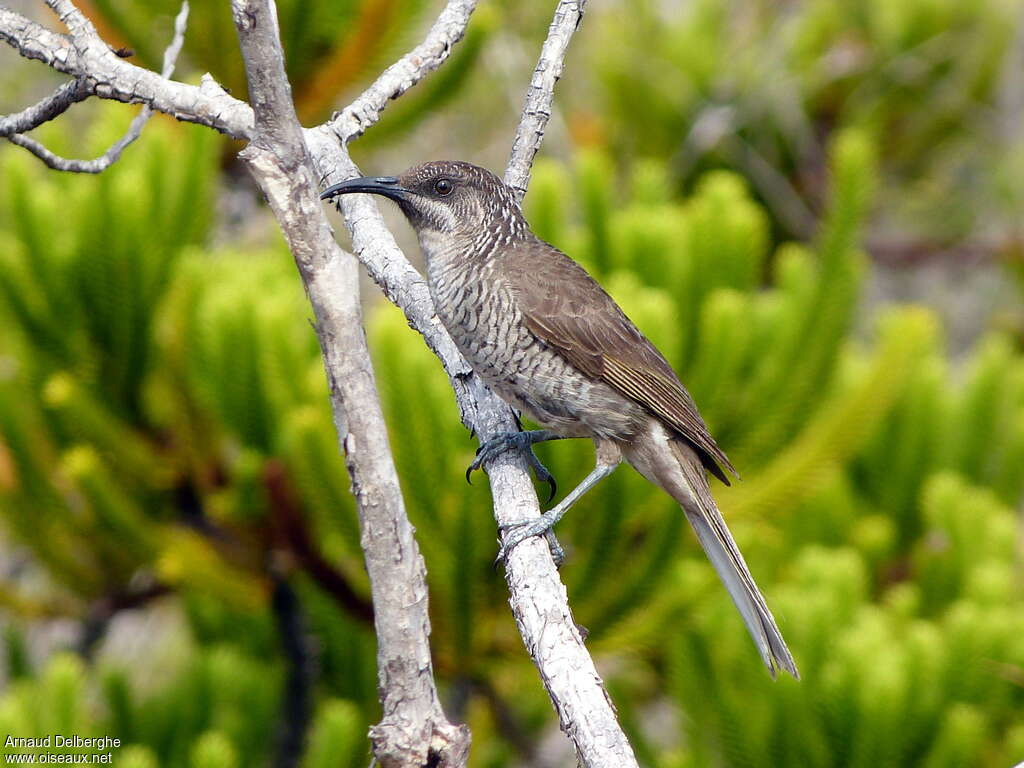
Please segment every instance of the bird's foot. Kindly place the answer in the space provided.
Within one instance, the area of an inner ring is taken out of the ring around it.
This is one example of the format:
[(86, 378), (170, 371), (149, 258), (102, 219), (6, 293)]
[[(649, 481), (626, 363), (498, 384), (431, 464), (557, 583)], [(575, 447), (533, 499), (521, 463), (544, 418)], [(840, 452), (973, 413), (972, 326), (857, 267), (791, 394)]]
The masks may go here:
[(528, 431), (501, 433), (487, 440), (478, 447), (475, 458), (466, 471), (466, 480), (471, 483), (471, 476), (472, 472), (482, 468), (494, 458), (507, 450), (518, 449), (524, 452), (538, 482), (546, 483), (550, 489), (548, 504), (554, 498), (557, 492), (557, 483), (553, 476), (534, 454), (532, 447), (534, 443), (538, 442), (537, 433)]
[(523, 541), (531, 537), (543, 535), (547, 541), (549, 549), (557, 567), (561, 565), (565, 558), (565, 553), (554, 534), (553, 527), (562, 515), (561, 509), (557, 506), (536, 518), (500, 525), (499, 530), (503, 533), (504, 537), (494, 564), (505, 562), (511, 551)]
[(528, 448), (526, 452), (526, 457), (532, 468), (537, 482), (547, 484), (549, 488), (549, 496), (545, 504), (549, 503), (555, 498), (557, 491), (557, 483), (554, 477), (540, 461), (535, 454), (532, 448)]

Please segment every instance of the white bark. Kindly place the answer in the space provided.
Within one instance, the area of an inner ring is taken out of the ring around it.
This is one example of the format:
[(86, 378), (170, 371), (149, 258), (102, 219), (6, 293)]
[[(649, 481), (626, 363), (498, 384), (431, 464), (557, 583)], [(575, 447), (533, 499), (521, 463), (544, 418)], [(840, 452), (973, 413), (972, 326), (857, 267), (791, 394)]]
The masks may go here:
[(461, 768), (468, 758), (470, 739), (468, 728), (449, 723), (442, 710), (434, 681), (429, 641), (430, 626), (425, 568), (406, 514), (362, 325), (357, 262), (336, 245), (322, 206), (288, 83), (272, 0), (233, 0), (232, 6), (255, 112), (255, 137), (241, 153), (267, 197), (294, 256), (313, 310), (328, 380), (335, 425), (352, 481), (360, 518), (363, 548), (371, 585), (377, 641), (378, 678), (383, 717), (370, 731), (375, 758), (385, 768), (435, 764), (444, 768)]
[(556, 10), (524, 100), (524, 105), (504, 177), (504, 182), (514, 189), (521, 201), (526, 191), (534, 158), (543, 140), (546, 127), (551, 115), (554, 87), (562, 75), (565, 57), (572, 36), (582, 21), (586, 0), (559, 0)]
[[(0, 38), (25, 55), (81, 80), (96, 96), (149, 107), (251, 142), (243, 155), (265, 192), (292, 249), (316, 315), (337, 426), (364, 521), (368, 569), (387, 553), (399, 562), (394, 584), (374, 584), (374, 605), (378, 612), (390, 604), (398, 612), (376, 621), (383, 646), (391, 629), (413, 637), (411, 645), (382, 661), (380, 675), (386, 720), (373, 732), (378, 757), (402, 762), (424, 748), (458, 765), (469, 737), (443, 719), (430, 673), (422, 566), (402, 506), (363, 337), (353, 261), (334, 244), (316, 196), (314, 178), (332, 182), (359, 175), (344, 146), (375, 123), (388, 103), (442, 64), (463, 34), (475, 4), (472, 0), (450, 0), (422, 44), (386, 70), (364, 94), (324, 125), (302, 131), (295, 120), (270, 0), (233, 0), (255, 108), (227, 94), (207, 75), (198, 87), (177, 83), (117, 58), (68, 0), (47, 0), (69, 28), (70, 36), (58, 34), (0, 7)], [(637, 764), (573, 619), (566, 594), (544, 540), (530, 539), (515, 549), (507, 559), (506, 574), (514, 618), (582, 765), (628, 768)], [(357, 256), (389, 299), (398, 305), (440, 359), (452, 383), (464, 423), (482, 439), (515, 428), (510, 409), (475, 376), (436, 317), (426, 284), (402, 254), (374, 204), (364, 196), (343, 196), (340, 203)], [(569, 39), (580, 22), (584, 2), (559, 2), (527, 96), (505, 180), (523, 193), (534, 157), (542, 139)], [(506, 523), (539, 515), (539, 506), (524, 459), (510, 452), (488, 464), (496, 521)], [(388, 695), (408, 684), (415, 707), (389, 710)], [(371, 529), (370, 517), (385, 510), (391, 528)], [(396, 728), (380, 729), (392, 714)], [(400, 611), (394, 594), (407, 596)], [(408, 733), (416, 743), (402, 741)]]

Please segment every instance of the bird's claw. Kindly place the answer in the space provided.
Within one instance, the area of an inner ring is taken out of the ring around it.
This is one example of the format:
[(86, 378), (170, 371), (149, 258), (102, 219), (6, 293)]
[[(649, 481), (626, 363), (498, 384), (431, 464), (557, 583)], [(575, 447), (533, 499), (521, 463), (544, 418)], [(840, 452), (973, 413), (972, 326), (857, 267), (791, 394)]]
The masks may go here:
[(504, 433), (494, 436), (483, 443), (477, 448), (475, 458), (467, 468), (465, 475), (467, 483), (471, 484), (471, 476), (473, 472), (484, 467), (488, 463), (497, 456), (506, 451), (514, 448), (523, 449), (538, 482), (547, 483), (550, 489), (549, 497), (546, 503), (550, 503), (554, 498), (557, 492), (557, 483), (554, 477), (540, 461), (533, 452), (532, 445), (526, 432)]
[(554, 477), (540, 461), (531, 448), (527, 452), (527, 458), (533, 469), (536, 480), (541, 483), (545, 483), (550, 487), (549, 496), (545, 504), (549, 504), (555, 497), (557, 492), (557, 483)]
[(495, 561), (496, 566), (507, 561), (508, 556), (515, 547), (530, 537), (543, 535), (547, 541), (551, 555), (557, 567), (561, 565), (565, 558), (565, 552), (555, 536), (553, 529), (555, 518), (546, 513), (536, 518), (500, 525), (499, 530), (505, 535)]

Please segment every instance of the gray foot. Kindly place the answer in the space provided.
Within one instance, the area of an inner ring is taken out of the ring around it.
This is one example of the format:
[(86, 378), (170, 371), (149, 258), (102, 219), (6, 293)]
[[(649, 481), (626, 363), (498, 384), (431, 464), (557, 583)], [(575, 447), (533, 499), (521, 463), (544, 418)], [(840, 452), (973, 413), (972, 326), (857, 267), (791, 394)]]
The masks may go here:
[(543, 535), (548, 543), (551, 554), (557, 567), (561, 565), (565, 557), (564, 551), (554, 535), (553, 527), (562, 515), (558, 506), (534, 519), (501, 525), (500, 529), (505, 535), (497, 556), (495, 563), (501, 563), (505, 561), (513, 549), (523, 541), (531, 537)]
[[(557, 484), (555, 479), (533, 452), (532, 445), (537, 442), (550, 439), (545, 431), (538, 430), (533, 432), (529, 431), (504, 433), (499, 434), (487, 440), (477, 449), (475, 458), (466, 471), (466, 480), (471, 484), (471, 475), (473, 471), (480, 469), (494, 458), (507, 450), (516, 449), (523, 450), (536, 478), (540, 482), (548, 484), (550, 489), (549, 497), (546, 503), (550, 503), (557, 493)], [(545, 436), (539, 438), (540, 433)]]
[(590, 474), (557, 505), (536, 518), (500, 526), (505, 535), (498, 557), (498, 561), (504, 561), (512, 550), (520, 543), (531, 536), (544, 535), (548, 540), (553, 556), (557, 559), (563, 555), (561, 549), (553, 539), (552, 528), (581, 497), (600, 480), (613, 472), (619, 461), (607, 464), (599, 463)]

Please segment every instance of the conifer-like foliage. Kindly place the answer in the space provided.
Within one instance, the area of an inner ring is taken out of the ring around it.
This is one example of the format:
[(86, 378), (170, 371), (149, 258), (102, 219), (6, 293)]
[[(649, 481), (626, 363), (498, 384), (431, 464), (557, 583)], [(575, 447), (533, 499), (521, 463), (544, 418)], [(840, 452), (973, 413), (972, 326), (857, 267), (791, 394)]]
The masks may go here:
[[(808, 237), (824, 198), (822, 137), (837, 126), (866, 128), (876, 134), (886, 181), (879, 193), (886, 220), (905, 236), (943, 240), (980, 237), (984, 227), (1014, 228), (1022, 202), (1020, 179), (1024, 146), (1019, 129), (1008, 126), (1005, 105), (1018, 93), (1020, 4), (1012, 0), (818, 0), (781, 5), (750, 0), (695, 0), (684, 4), (641, 1), (628, 4), (628, 23), (616, 13), (598, 16), (596, 44), (588, 48), (587, 63), (599, 77), (598, 105), (581, 100), (578, 134), (603, 136), (619, 155), (668, 157), (677, 179), (693, 185), (708, 168), (731, 168), (751, 180), (754, 193), (767, 204), (775, 224), (787, 237)], [(637, 52), (632, 55), (608, 56), (612, 49)]]
[[(715, 493), (797, 657), (804, 680), (768, 680), (730, 602), (670, 499), (625, 467), (586, 496), (558, 528), (569, 555), (562, 577), (642, 763), (653, 766), (1007, 766), (1024, 756), (1024, 599), (1019, 588), (1016, 508), (1024, 490), (1024, 355), (1010, 338), (991, 332), (962, 364), (948, 361), (938, 321), (920, 306), (885, 307), (864, 338), (853, 329), (867, 263), (860, 250), (863, 224), (876, 187), (878, 140), (869, 132), (847, 131), (829, 146), (827, 211), (811, 239), (773, 248), (768, 217), (741, 178), (722, 170), (704, 175), (684, 199), (676, 194), (666, 165), (646, 160), (618, 180), (606, 155), (584, 151), (570, 164), (539, 162), (525, 208), (536, 232), (586, 265), (673, 363), (745, 479)], [(145, 768), (215, 768), (266, 764), (277, 745), (296, 665), (315, 671), (303, 767), (367, 764), (366, 726), (377, 718), (375, 651), (356, 515), (335, 439), (316, 342), (289, 257), (281, 247), (235, 250), (210, 244), (218, 146), (212, 134), (159, 122), (115, 171), (94, 179), (52, 174), (10, 149), (0, 150), (0, 316), (9, 333), (0, 342), (0, 518), (6, 543), (25, 565), (0, 579), (8, 687), (0, 696), (0, 733), (111, 735), (122, 739), (115, 764)], [(368, 331), (405, 497), (429, 571), (435, 664), (449, 713), (473, 729), (473, 765), (502, 766), (529, 759), (553, 720), (507, 610), (504, 582), (491, 566), (496, 546), (487, 490), (461, 481), (475, 444), (459, 423), (446, 377), (396, 309), (377, 301), (368, 311)], [(309, 640), (305, 662), (286, 654), (273, 605), (282, 583), (297, 596)], [(592, 448), (577, 440), (542, 447), (544, 462), (567, 487), (592, 467)], [(31, 650), (37, 624), (68, 618), (86, 628), (81, 642), (41, 662)], [(130, 653), (111, 651), (110, 622), (139, 620), (139, 608), (160, 625), (152, 646)], [(94, 138), (98, 147), (124, 125), (107, 120)]]

